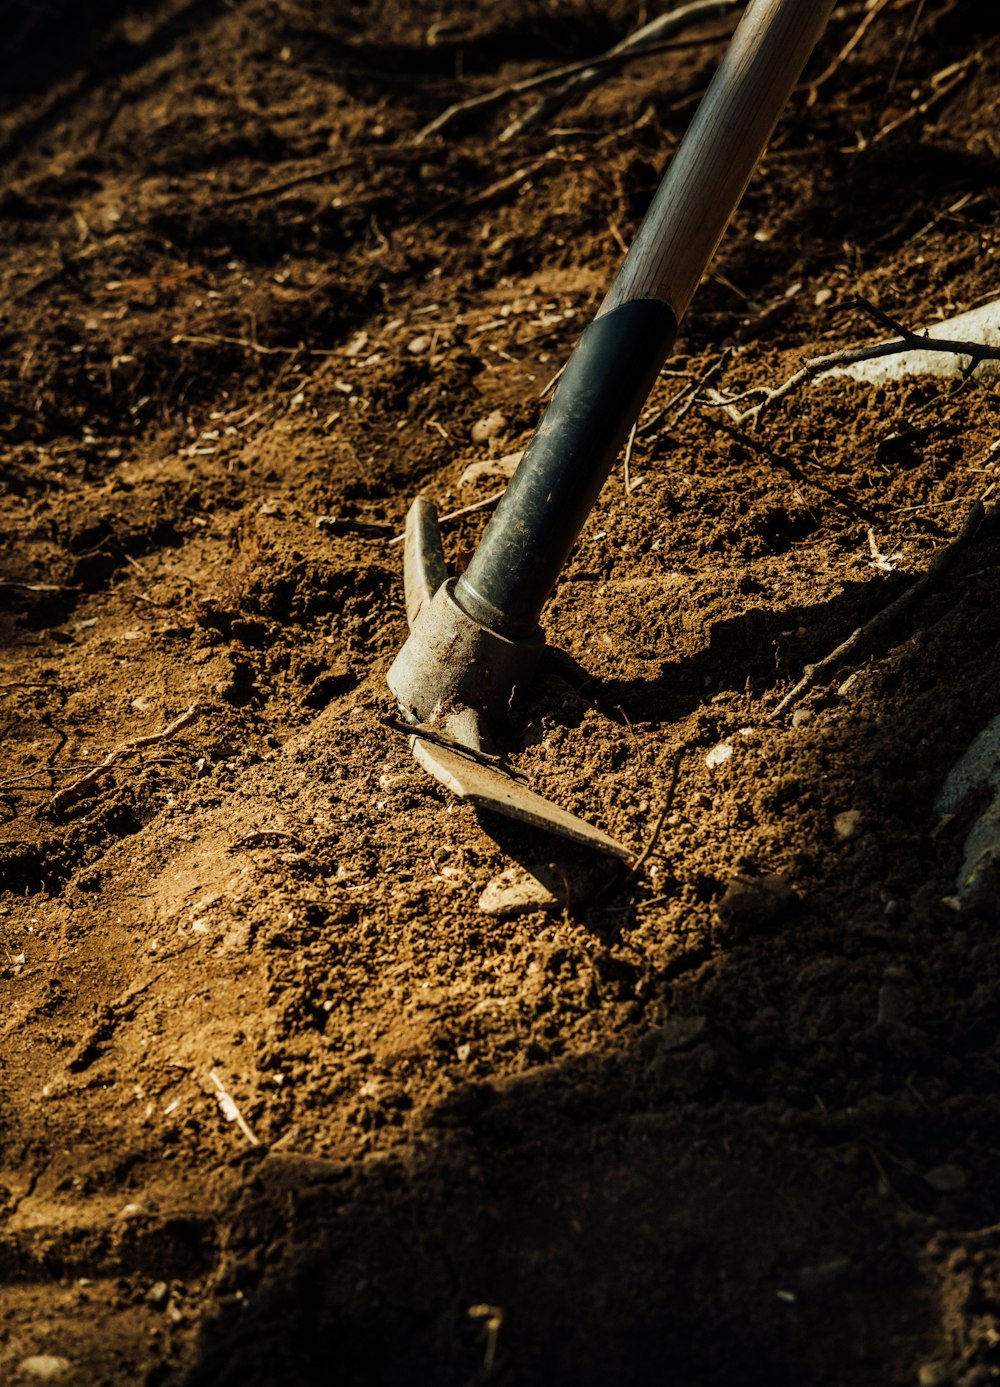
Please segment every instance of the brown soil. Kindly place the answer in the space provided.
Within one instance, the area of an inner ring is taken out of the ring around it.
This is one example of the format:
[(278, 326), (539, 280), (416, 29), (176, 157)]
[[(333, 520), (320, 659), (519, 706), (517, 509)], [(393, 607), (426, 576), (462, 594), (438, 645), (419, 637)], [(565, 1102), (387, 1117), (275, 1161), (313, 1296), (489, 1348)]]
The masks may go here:
[[(631, 66), (541, 128), (498, 143), (514, 104), (416, 146), (412, 136), (454, 99), (602, 49), (635, 27), (645, 10), (623, 0), (330, 6), (315, 0), (150, 0), (53, 11), (24, 2), (1, 7), (7, 66), (0, 134), (3, 731), (0, 962), (3, 991), (0, 1378), (85, 1384), (773, 1384), (977, 1384), (1000, 1379), (1000, 956), (996, 877), (959, 903), (954, 883), (977, 802), (943, 823), (933, 804), (948, 769), (1000, 705), (1000, 544), (991, 530), (868, 652), (778, 720), (771, 711), (804, 670), (924, 572), (988, 485), (999, 454), (996, 385), (924, 379), (878, 388), (843, 382), (802, 389), (748, 433), (704, 406), (671, 423), (677, 376), (656, 385), (631, 461), (632, 494), (612, 476), (546, 614), (547, 635), (586, 671), (555, 663), (515, 707), (509, 745), (531, 784), (639, 848), (650, 840), (680, 753), (676, 794), (643, 870), (589, 891), (587, 856), (457, 805), (410, 760), (383, 677), (405, 634), (396, 528), (420, 488), (451, 510), (489, 494), (497, 480), (461, 484), (467, 465), (523, 447), (548, 383), (596, 307), (722, 49), (727, 22), (705, 25), (694, 44)], [(703, 374), (731, 346), (720, 380), (730, 390), (781, 382), (804, 358), (871, 337), (859, 293), (915, 327), (997, 295), (1000, 28), (982, 0), (889, 4), (817, 95), (797, 92), (685, 326), (671, 370)], [(496, 917), (478, 905), (488, 882), (511, 865), (554, 860), (576, 894), (568, 908)], [(51, 798), (122, 743), (160, 730), (194, 704), (194, 722), (121, 760), (74, 800)], [(808, 72), (819, 76), (858, 26), (862, 5), (841, 7)], [(450, 559), (461, 567), (484, 523), (476, 514), (449, 530)], [(481, 443), (471, 426), (496, 410), (503, 426)], [(227, 1119), (220, 1082), (246, 1125)]]

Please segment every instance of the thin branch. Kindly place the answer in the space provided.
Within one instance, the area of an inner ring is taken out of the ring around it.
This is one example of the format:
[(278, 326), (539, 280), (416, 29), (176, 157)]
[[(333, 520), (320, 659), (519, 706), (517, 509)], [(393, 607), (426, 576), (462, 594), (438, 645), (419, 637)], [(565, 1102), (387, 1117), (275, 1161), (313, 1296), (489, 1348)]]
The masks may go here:
[(982, 53), (977, 51), (968, 58), (944, 68), (931, 78), (931, 93), (922, 101), (912, 106), (895, 119), (877, 130), (869, 143), (874, 144), (882, 141), (912, 120), (927, 115), (936, 107), (943, 103), (970, 75), (981, 61)]
[[(992, 346), (979, 342), (930, 337), (907, 329), (866, 300), (860, 298), (855, 302), (880, 325), (896, 333), (900, 340), (844, 349), (807, 360), (792, 376), (775, 388), (755, 387), (738, 395), (729, 397), (725, 403), (735, 423), (757, 426), (763, 412), (782, 401), (806, 382), (828, 370), (913, 351), (932, 352), (969, 357), (968, 373), (985, 361), (1000, 361), (1000, 346)], [(756, 396), (758, 401), (740, 414), (732, 410), (733, 405)]]
[(274, 355), (327, 357), (340, 355), (338, 351), (321, 349), (308, 349), (302, 346), (292, 347), (277, 346), (268, 347), (250, 339), (216, 334), (193, 335), (177, 334), (170, 338), (171, 345), (182, 344), (209, 346), (231, 345), (256, 354), (266, 356)]
[[(670, 42), (674, 36), (686, 29), (715, 18), (725, 17), (738, 7), (734, 0), (696, 0), (696, 2), (660, 16), (646, 24), (597, 59), (590, 60), (582, 70), (569, 77), (506, 127), (499, 136), (500, 142), (509, 142), (533, 126), (551, 121), (570, 101), (579, 101), (585, 94), (605, 80), (620, 66), (622, 57), (630, 60), (653, 53), (701, 46), (701, 41)], [(606, 65), (605, 59), (613, 60)]]
[(870, 27), (878, 16), (893, 0), (877, 0), (872, 8), (867, 11), (851, 37), (823, 72), (808, 85), (808, 104), (813, 106), (818, 97), (819, 89), (836, 74), (860, 43)]
[(914, 39), (925, 8), (926, 0), (917, 0), (915, 11), (895, 65), (887, 90), (885, 99), (887, 103), (893, 96), (900, 73)]
[(31, 583), (26, 581), (10, 580), (0, 580), (0, 588), (14, 588), (31, 592), (58, 592), (75, 590), (60, 584), (40, 583)]
[[(478, 501), (439, 517), (438, 522), (440, 526), (453, 521), (494, 507), (500, 500), (504, 494), (504, 488)], [(394, 536), (388, 543), (394, 546), (403, 543), (405, 539), (405, 533)]]
[(630, 496), (635, 488), (632, 483), (631, 474), (631, 461), (636, 439), (638, 427), (638, 420), (637, 418), (630, 432), (625, 449), (623, 469), (624, 479), (624, 490), (626, 497)]
[(249, 1125), (231, 1095), (225, 1087), (216, 1070), (211, 1069), (208, 1076), (215, 1090), (216, 1097), (223, 1115), (227, 1121), (235, 1123), (244, 1136), (252, 1146), (260, 1146), (260, 1140)]
[(200, 710), (197, 704), (193, 705), (159, 732), (127, 740), (109, 753), (101, 763), (84, 775), (61, 789), (51, 798), (50, 807), (53, 812), (61, 811), (95, 786), (102, 776), (121, 760), (145, 748), (169, 740), (198, 717)]
[(635, 879), (653, 852), (663, 826), (672, 808), (683, 757), (683, 750), (679, 750), (673, 758), (670, 780), (666, 792), (663, 806), (645, 846), (629, 870), (628, 879)]
[[(417, 133), (414, 143), (421, 144), (434, 135), (439, 134), (463, 116), (497, 107), (515, 97), (547, 86), (579, 80), (589, 87), (606, 73), (620, 68), (636, 58), (692, 46), (667, 41), (667, 37), (695, 24), (733, 12), (741, 0), (696, 0), (692, 4), (652, 22), (596, 57), (552, 68), (482, 94), (454, 103)], [(511, 138), (507, 131), (501, 138)]]
[[(769, 716), (773, 719), (779, 718), (791, 707), (848, 661), (855, 658), (889, 628), (899, 617), (924, 596), (944, 576), (959, 554), (974, 541), (987, 515), (982, 500), (977, 500), (970, 509), (958, 534), (937, 556), (928, 570), (893, 601), (853, 633), (819, 662), (806, 666), (801, 679), (778, 704)], [(999, 514), (995, 507), (990, 513), (990, 519)]]

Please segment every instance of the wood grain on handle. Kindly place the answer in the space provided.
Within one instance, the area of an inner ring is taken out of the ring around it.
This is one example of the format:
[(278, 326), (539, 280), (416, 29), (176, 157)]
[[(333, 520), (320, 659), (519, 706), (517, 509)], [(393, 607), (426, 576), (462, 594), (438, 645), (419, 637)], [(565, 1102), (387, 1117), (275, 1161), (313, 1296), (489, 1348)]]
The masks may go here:
[(620, 270), (597, 315), (639, 298), (665, 301), (680, 321), (743, 193), (784, 106), (833, 8), (834, 0), (751, 0), (723, 61), (673, 159)]

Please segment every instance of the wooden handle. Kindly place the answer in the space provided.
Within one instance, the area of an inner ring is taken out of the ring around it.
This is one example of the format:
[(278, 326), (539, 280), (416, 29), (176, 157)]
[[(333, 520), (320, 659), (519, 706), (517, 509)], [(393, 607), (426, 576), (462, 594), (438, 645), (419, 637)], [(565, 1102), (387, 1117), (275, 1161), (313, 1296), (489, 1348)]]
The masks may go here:
[(782, 110), (833, 8), (834, 0), (751, 0), (723, 61), (673, 159), (598, 316), (635, 299), (655, 299), (665, 302), (680, 321), (747, 185)]

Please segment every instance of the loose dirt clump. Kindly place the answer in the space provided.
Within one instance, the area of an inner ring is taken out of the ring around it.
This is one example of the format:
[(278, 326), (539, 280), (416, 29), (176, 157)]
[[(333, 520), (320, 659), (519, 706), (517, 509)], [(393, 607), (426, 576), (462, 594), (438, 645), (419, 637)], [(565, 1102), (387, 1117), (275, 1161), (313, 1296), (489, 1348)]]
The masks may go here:
[[(416, 492), (457, 510), (488, 497), (539, 418), (540, 400), (599, 301), (732, 30), (733, 15), (707, 21), (675, 49), (629, 64), (549, 120), (500, 141), (522, 103), (486, 109), (419, 143), (416, 134), (454, 101), (602, 51), (650, 16), (627, 3), (331, 6), (305, 0), (102, 3), (86, 8), (0, 5), (3, 63), (0, 310), (0, 625), (2, 629), (0, 1277), (0, 1378), (110, 1384), (410, 1383), (976, 1385), (1000, 1376), (997, 866), (963, 894), (958, 879), (968, 834), (997, 789), (984, 781), (949, 815), (934, 807), (950, 769), (1000, 709), (996, 378), (806, 384), (749, 426), (724, 408), (727, 397), (783, 382), (804, 360), (874, 336), (861, 296), (915, 329), (997, 297), (999, 31), (990, 7), (966, 1), (841, 6), (793, 98), (643, 414), (628, 464), (609, 480), (545, 614), (556, 657), (511, 711), (510, 755), (535, 788), (647, 854), (636, 876), (453, 802), (416, 767), (392, 719), (384, 672), (405, 635), (398, 529)], [(780, 717), (773, 711), (802, 675), (927, 571), (981, 496), (987, 520), (945, 574), (879, 638)], [(460, 568), (485, 524), (480, 510), (448, 529), (449, 559)]]

